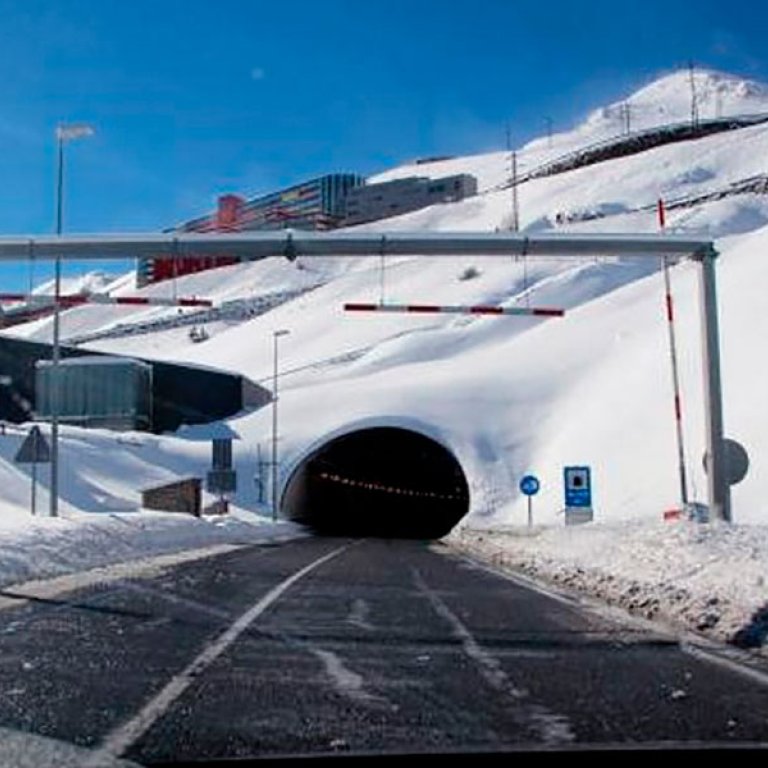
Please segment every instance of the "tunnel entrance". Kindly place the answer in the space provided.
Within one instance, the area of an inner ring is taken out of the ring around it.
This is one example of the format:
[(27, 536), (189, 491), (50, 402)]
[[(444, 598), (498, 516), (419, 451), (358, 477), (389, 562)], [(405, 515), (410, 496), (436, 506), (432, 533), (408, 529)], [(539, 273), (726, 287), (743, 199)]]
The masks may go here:
[(331, 440), (306, 458), (296, 469), (287, 483), (282, 499), (283, 514), (320, 534), (412, 538), (437, 538), (448, 533), (468, 511), (469, 503), (468, 485), (461, 467), (452, 453), (435, 441), (419, 433), (404, 428), (376, 427), (352, 432)]

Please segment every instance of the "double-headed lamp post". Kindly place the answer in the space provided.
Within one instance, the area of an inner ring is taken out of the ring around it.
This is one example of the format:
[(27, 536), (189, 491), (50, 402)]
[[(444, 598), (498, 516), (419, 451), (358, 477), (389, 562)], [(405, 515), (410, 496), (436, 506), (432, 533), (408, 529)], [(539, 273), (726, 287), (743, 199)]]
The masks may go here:
[(272, 494), (272, 518), (273, 522), (277, 520), (278, 516), (279, 501), (278, 494), (278, 341), (281, 336), (289, 335), (290, 331), (286, 329), (273, 331), (273, 371), (272, 406), (272, 459), (271, 463), (272, 471), (272, 480), (271, 484)]
[[(55, 263), (54, 310), (52, 362), (50, 377), (51, 442), (50, 514), (51, 517), (58, 517), (58, 505), (59, 453), (58, 449), (59, 423), (59, 372), (60, 350), (60, 314), (61, 258), (57, 255)], [(59, 124), (56, 129), (57, 151), (56, 225), (56, 234), (60, 236), (63, 230), (64, 188), (64, 146), (67, 141), (91, 136), (94, 132), (93, 128), (86, 124)]]

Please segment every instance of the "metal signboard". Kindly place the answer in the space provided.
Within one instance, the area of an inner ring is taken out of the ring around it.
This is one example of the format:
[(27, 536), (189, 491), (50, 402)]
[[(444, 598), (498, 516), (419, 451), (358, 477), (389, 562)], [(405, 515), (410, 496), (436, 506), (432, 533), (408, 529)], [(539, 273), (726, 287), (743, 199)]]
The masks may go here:
[(39, 426), (35, 425), (30, 430), (27, 436), (18, 451), (14, 459), (15, 463), (49, 463), (51, 459), (50, 447)]
[(30, 503), (32, 516), (36, 514), (37, 463), (49, 463), (51, 459), (51, 449), (39, 426), (34, 425), (30, 430), (18, 451), (14, 459), (16, 463), (32, 465), (31, 478), (31, 499)]
[(220, 494), (235, 493), (237, 484), (236, 481), (236, 471), (232, 469), (215, 469), (207, 472), (206, 483), (206, 490), (211, 493)]
[[(741, 444), (734, 440), (725, 438), (723, 441), (725, 457), (726, 471), (727, 482), (731, 485), (737, 484), (743, 480), (747, 473), (749, 468), (749, 458), (745, 449)], [(703, 460), (704, 471), (709, 474), (709, 467), (711, 462), (708, 450), (704, 455)]]
[(587, 508), (592, 506), (591, 482), (591, 474), (590, 467), (586, 466), (569, 466), (564, 468), (564, 478), (565, 504), (566, 508), (572, 507), (583, 508)]
[(532, 497), (539, 492), (540, 484), (538, 478), (532, 475), (526, 475), (520, 480), (519, 487), (520, 491), (527, 497), (528, 527), (532, 527), (533, 522), (532, 501)]
[(227, 470), (232, 468), (232, 438), (214, 438), (212, 441), (212, 468), (215, 470)]

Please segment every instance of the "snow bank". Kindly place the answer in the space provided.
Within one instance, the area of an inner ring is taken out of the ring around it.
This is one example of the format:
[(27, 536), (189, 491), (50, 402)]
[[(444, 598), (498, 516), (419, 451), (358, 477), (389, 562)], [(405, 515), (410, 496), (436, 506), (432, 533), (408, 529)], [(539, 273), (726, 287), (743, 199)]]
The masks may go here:
[(263, 544), (282, 541), (302, 534), (298, 527), (286, 522), (276, 525), (254, 516), (248, 518), (231, 516), (199, 519), (187, 515), (153, 512), (144, 512), (133, 514), (83, 515), (68, 517), (17, 520), (15, 525), (4, 522), (0, 528), (0, 587), (33, 579), (42, 579), (135, 560), (219, 545)]
[(453, 547), (499, 567), (523, 573), (539, 580), (595, 597), (648, 619), (660, 619), (679, 628), (703, 633), (720, 641), (732, 642), (743, 647), (759, 647), (768, 634), (768, 528), (760, 526), (714, 524), (704, 525), (688, 522), (652, 523), (645, 520), (563, 527), (533, 528), (457, 529), (445, 540)]
[[(247, 447), (235, 452), (234, 467), (239, 470), (241, 491), (228, 516), (197, 519), (189, 515), (149, 511), (141, 509), (141, 490), (188, 476), (204, 477), (210, 461), (210, 442), (197, 440), (192, 429), (191, 439), (135, 433), (120, 433), (63, 426), (60, 437), (60, 518), (48, 518), (49, 465), (38, 466), (37, 517), (30, 516), (30, 465), (12, 462), (28, 429), (25, 425), (7, 430), (0, 438), (0, 479), (3, 489), (0, 505), (0, 586), (30, 579), (48, 577), (147, 557), (222, 544), (241, 544), (279, 541), (302, 534), (299, 528), (285, 521), (275, 525), (262, 515), (251, 474), (258, 468)], [(203, 505), (208, 505), (215, 498), (203, 492)], [(46, 438), (50, 427), (41, 425)]]

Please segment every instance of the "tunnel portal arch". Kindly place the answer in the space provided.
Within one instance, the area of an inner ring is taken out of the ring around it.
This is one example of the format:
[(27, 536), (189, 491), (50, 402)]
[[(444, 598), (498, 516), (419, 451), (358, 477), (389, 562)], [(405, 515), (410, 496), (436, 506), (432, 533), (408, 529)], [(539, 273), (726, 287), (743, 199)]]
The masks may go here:
[(281, 499), (281, 510), (286, 517), (307, 526), (316, 533), (333, 535), (375, 536), (399, 538), (436, 538), (447, 534), (469, 511), (469, 489), (463, 469), (451, 451), (436, 440), (412, 429), (387, 426), (372, 426), (354, 430), (332, 438), (314, 449), (295, 467), (286, 484)]

